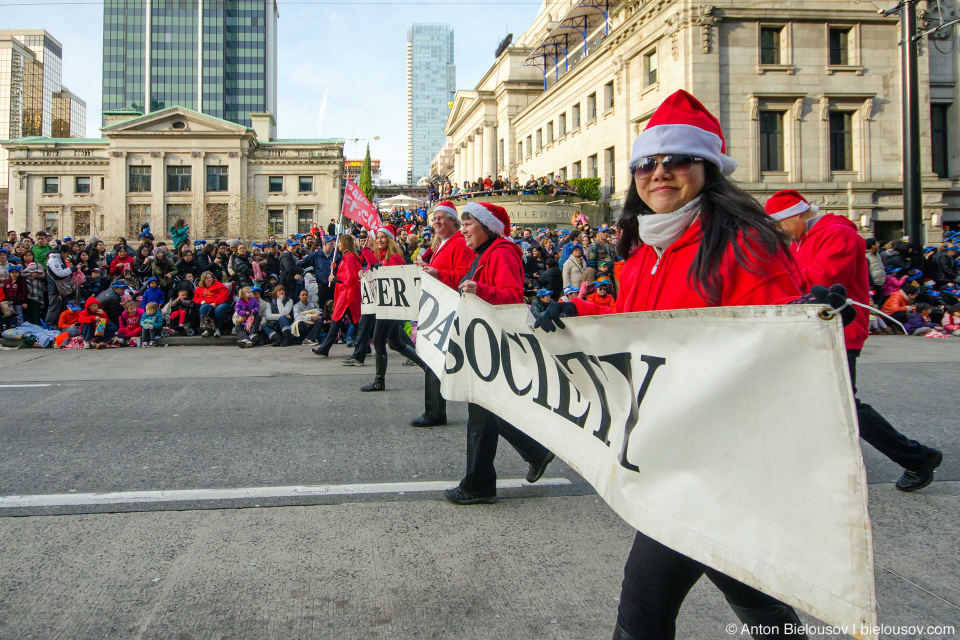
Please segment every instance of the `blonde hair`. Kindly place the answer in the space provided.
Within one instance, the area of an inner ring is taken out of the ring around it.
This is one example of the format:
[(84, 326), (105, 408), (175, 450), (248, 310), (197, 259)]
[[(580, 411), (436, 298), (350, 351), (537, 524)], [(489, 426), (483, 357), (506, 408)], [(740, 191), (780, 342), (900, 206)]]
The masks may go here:
[(131, 304), (135, 306), (136, 308), (137, 302), (138, 301), (131, 299), (124, 303), (123, 304), (123, 305), (125, 309), (129, 309), (129, 308)]
[(246, 287), (241, 288), (239, 292), (239, 296), (244, 299), (244, 293), (248, 293), (251, 298), (253, 295), (252, 288), (248, 286), (244, 286)]
[(353, 236), (348, 234), (343, 234), (339, 236), (338, 241), (344, 253), (357, 253), (355, 241)]
[(145, 311), (148, 313), (154, 313), (158, 310), (159, 306), (158, 303), (154, 302), (149, 302), (145, 307)]
[[(393, 255), (399, 255), (403, 257), (403, 253), (395, 240), (385, 233), (383, 234), (387, 241), (387, 247), (382, 259), (383, 262), (387, 262)], [(383, 232), (378, 232), (378, 236)]]

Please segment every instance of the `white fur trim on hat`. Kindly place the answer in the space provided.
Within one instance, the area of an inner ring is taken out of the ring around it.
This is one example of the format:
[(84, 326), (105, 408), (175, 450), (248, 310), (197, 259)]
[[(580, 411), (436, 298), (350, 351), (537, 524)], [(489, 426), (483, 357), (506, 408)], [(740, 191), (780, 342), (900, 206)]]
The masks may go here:
[(819, 210), (819, 207), (810, 204), (802, 200), (790, 207), (769, 216), (772, 221), (777, 221), (789, 218), (803, 213), (809, 211), (816, 214)]
[(479, 222), (488, 229), (495, 235), (502, 236), (505, 230), (503, 222), (494, 215), (490, 210), (478, 203), (474, 202), (470, 202), (464, 206), (462, 214), (468, 214)]
[(737, 167), (737, 162), (732, 158), (722, 153), (722, 139), (713, 133), (696, 126), (683, 124), (664, 124), (645, 129), (634, 142), (630, 164), (631, 171), (640, 158), (660, 155), (685, 153), (703, 158), (718, 167), (725, 176), (733, 173)]
[(396, 240), (396, 236), (389, 228), (385, 227), (380, 227), (382, 228), (378, 229), (376, 233), (382, 233), (394, 240)]
[(435, 207), (434, 212), (435, 213), (439, 211), (450, 215), (455, 218), (459, 219), (459, 215), (456, 209), (452, 207), (441, 204)]

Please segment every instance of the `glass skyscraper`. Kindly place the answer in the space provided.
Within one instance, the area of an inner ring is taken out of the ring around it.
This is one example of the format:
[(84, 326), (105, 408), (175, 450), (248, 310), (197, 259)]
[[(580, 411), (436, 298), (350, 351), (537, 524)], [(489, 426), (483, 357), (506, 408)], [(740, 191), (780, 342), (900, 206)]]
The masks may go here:
[(104, 0), (103, 80), (103, 111), (127, 109), (147, 113), (175, 106), (185, 107), (246, 126), (251, 126), (249, 113), (269, 112), (276, 116), (277, 40), (277, 0)]
[(456, 70), (454, 62), (454, 34), (450, 25), (424, 24), (414, 24), (408, 32), (407, 58), (408, 150), (407, 182), (414, 185), (420, 178), (430, 176), (432, 160), (445, 144), (444, 126), (449, 112), (448, 104), (453, 101), (456, 90)]

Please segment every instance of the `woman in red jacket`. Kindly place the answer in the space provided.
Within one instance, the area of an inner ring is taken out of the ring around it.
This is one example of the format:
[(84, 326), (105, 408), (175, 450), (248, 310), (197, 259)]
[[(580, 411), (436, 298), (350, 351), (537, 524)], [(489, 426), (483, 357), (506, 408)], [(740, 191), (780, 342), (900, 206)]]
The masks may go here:
[(213, 326), (213, 337), (221, 337), (221, 329), (226, 327), (228, 319), (232, 319), (232, 308), (230, 302), (230, 294), (229, 289), (219, 281), (215, 277), (210, 271), (201, 274), (200, 281), (194, 293), (194, 301), (199, 307), (200, 325), (203, 330), (202, 337), (211, 337), (210, 325)]
[[(506, 210), (494, 204), (471, 202), (464, 207), (461, 217), (463, 221), (462, 233), (468, 248), (476, 253), (475, 259), (458, 286), (462, 292), (476, 295), (492, 305), (522, 304), (524, 276), (521, 248), (503, 235), (509, 233), (510, 223)], [(525, 480), (534, 484), (541, 476), (555, 455), (538, 442), (480, 405), (468, 402), (467, 441), (467, 473), (457, 487), (445, 491), (445, 498), (454, 504), (465, 505), (496, 502), (496, 473), (494, 465), (499, 436), (503, 436), (530, 466)]]
[(120, 277), (124, 276), (125, 272), (132, 271), (134, 263), (134, 258), (128, 255), (126, 250), (123, 246), (117, 249), (116, 256), (110, 264), (109, 271), (110, 276)]
[(353, 236), (344, 233), (338, 237), (338, 249), (343, 256), (336, 267), (335, 273), (331, 272), (330, 285), (336, 284), (334, 291), (334, 310), (330, 327), (323, 343), (311, 351), (325, 358), (329, 356), (329, 350), (341, 331), (345, 333), (347, 329), (355, 320), (360, 318), (361, 304), (361, 293), (360, 272), (362, 268), (361, 258), (356, 248)]
[[(725, 179), (737, 166), (727, 155), (719, 122), (691, 95), (681, 90), (665, 100), (635, 142), (630, 167), (632, 178), (619, 225), (619, 254), (627, 257), (615, 312), (629, 312), (727, 306), (779, 304), (798, 299), (800, 292), (793, 278), (787, 240), (754, 199)], [(807, 638), (801, 633), (788, 634), (787, 624), (801, 624), (794, 610), (776, 599), (689, 558), (638, 532), (626, 566), (614, 639), (625, 640), (665, 640), (675, 638), (676, 617), (687, 593), (704, 573), (721, 590), (739, 618), (751, 627), (763, 626), (770, 632), (762, 638)], [(550, 332), (559, 317), (611, 313), (607, 309), (579, 299), (550, 305), (537, 324)]]

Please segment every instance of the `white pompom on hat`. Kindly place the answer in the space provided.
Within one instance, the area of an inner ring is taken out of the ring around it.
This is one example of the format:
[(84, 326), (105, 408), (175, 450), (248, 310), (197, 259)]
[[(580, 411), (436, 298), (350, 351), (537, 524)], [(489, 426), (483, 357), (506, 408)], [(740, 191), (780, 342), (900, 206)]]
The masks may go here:
[(510, 220), (507, 211), (502, 207), (491, 203), (481, 202), (470, 202), (463, 209), (462, 215), (469, 215), (478, 221), (491, 232), (498, 236), (502, 236), (506, 230), (510, 228)]
[(459, 220), (459, 214), (455, 206), (452, 202), (448, 201), (442, 201), (434, 208), (434, 213), (439, 212), (445, 213), (448, 217), (452, 217)]
[(634, 142), (630, 164), (631, 173), (639, 159), (652, 156), (674, 154), (687, 154), (702, 158), (718, 167), (723, 175), (730, 175), (737, 169), (737, 162), (726, 154), (725, 142), (719, 121), (691, 94), (683, 90), (679, 90), (663, 101), (651, 118), (645, 129)]
[(789, 218), (810, 211), (817, 214), (819, 207), (810, 204), (804, 196), (795, 190), (782, 190), (772, 195), (766, 202), (764, 207), (766, 212), (773, 221), (777, 221)]

